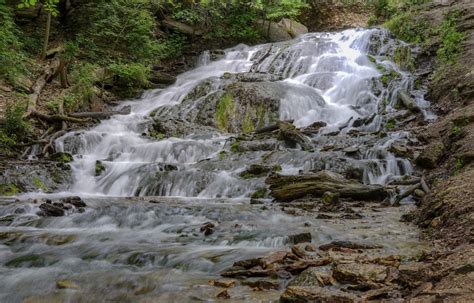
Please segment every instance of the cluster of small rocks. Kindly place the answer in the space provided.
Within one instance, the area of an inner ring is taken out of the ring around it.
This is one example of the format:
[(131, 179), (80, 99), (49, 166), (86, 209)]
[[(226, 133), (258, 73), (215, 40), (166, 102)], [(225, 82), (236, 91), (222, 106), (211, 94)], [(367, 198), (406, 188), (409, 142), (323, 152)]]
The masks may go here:
[(58, 202), (54, 202), (50, 199), (45, 199), (43, 203), (39, 206), (40, 210), (37, 214), (44, 217), (60, 217), (65, 215), (69, 212), (74, 212), (83, 213), (85, 210), (86, 204), (80, 197), (76, 196), (61, 198)]

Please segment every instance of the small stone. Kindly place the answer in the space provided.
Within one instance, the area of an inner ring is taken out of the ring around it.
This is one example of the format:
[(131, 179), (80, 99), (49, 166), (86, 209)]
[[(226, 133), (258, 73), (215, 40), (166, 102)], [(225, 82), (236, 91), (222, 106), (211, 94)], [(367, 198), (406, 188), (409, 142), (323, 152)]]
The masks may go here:
[(333, 277), (341, 283), (345, 283), (356, 284), (369, 281), (370, 282), (377, 282), (379, 283), (384, 282), (387, 277), (387, 267), (381, 265), (369, 264), (351, 263), (346, 264), (338, 264), (335, 268), (333, 273)]
[(340, 197), (339, 193), (337, 193), (325, 192), (322, 196), (323, 203), (327, 205), (338, 205), (339, 203), (339, 197)]
[(207, 222), (203, 224), (200, 229), (201, 232), (204, 232), (205, 237), (206, 236), (210, 235), (214, 233), (214, 229), (215, 225), (214, 224), (210, 222)]
[(441, 217), (436, 217), (431, 221), (430, 225), (433, 227), (437, 227), (441, 222)]
[(209, 281), (209, 285), (218, 287), (227, 288), (232, 288), (236, 286), (236, 280), (232, 279), (221, 279), (217, 280), (211, 280)]
[(56, 287), (59, 289), (79, 289), (79, 286), (74, 282), (73, 281), (64, 279), (65, 280), (58, 280), (56, 283)]
[(81, 207), (85, 207), (87, 206), (85, 202), (78, 196), (72, 196), (70, 197), (62, 198), (60, 201), (64, 203), (70, 204), (77, 208)]
[(420, 199), (424, 197), (427, 194), (422, 190), (420, 189), (416, 189), (413, 194), (415, 197)]
[(242, 281), (242, 285), (245, 285), (250, 287), (254, 289), (255, 290), (268, 290), (272, 289), (277, 290), (280, 288), (280, 283), (277, 281), (266, 279), (260, 279), (258, 280), (246, 280)]
[(229, 299), (230, 297), (229, 293), (228, 293), (227, 289), (225, 289), (221, 291), (216, 295), (217, 298), (224, 299)]

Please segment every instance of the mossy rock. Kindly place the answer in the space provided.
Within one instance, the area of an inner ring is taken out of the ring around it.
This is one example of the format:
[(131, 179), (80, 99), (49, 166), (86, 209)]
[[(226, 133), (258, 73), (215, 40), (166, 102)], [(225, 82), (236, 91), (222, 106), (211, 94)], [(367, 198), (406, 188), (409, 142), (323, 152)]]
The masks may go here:
[(95, 164), (95, 176), (100, 176), (106, 169), (107, 168), (103, 165), (102, 161), (98, 160), (97, 160)]
[(16, 184), (12, 183), (10, 184), (0, 184), (0, 196), (12, 196), (17, 195), (20, 191)]

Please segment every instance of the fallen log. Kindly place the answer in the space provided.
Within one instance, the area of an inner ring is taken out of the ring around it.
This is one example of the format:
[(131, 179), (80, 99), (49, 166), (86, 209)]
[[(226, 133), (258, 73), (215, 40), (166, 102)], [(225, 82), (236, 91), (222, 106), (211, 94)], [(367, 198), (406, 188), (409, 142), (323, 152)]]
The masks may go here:
[(425, 193), (428, 193), (426, 194), (430, 193), (430, 189), (425, 180), (424, 177), (421, 177), (420, 181), (421, 187)]
[(330, 192), (339, 194), (341, 198), (350, 198), (360, 200), (383, 201), (388, 195), (387, 189), (379, 185), (367, 185), (351, 180), (347, 180), (341, 175), (326, 171), (321, 171), (315, 174), (290, 176), (286, 176), (275, 174), (270, 175), (265, 181), (270, 187), (271, 195), (275, 200), (285, 202), (291, 201), (308, 196), (315, 197), (320, 197), (326, 192)]
[(49, 115), (36, 111), (32, 111), (29, 115), (30, 117), (35, 118), (49, 122), (53, 123), (60, 122), (83, 123), (91, 122), (90, 121), (90, 119), (82, 119), (64, 115)]
[(414, 113), (422, 112), (419, 106), (416, 103), (414, 99), (410, 97), (406, 91), (400, 90), (398, 93), (398, 98), (399, 100), (403, 105), (406, 108), (410, 111)]
[(421, 187), (421, 183), (416, 183), (418, 184), (413, 185), (407, 189), (407, 190), (396, 197), (395, 202), (397, 204), (403, 199), (407, 197), (413, 193), (416, 190)]
[(26, 111), (24, 117), (29, 117), (32, 112), (36, 111), (36, 105), (38, 101), (42, 91), (45, 86), (58, 72), (60, 65), (60, 60), (54, 60), (46, 67), (44, 73), (39, 77), (35, 83), (32, 88), (32, 94), (30, 94)]
[[(268, 133), (275, 131), (280, 129), (280, 123), (282, 122), (279, 122), (277, 123), (263, 127), (254, 131), (255, 134)], [(282, 121), (284, 122), (287, 123), (292, 123), (295, 121), (293, 120)]]
[(125, 115), (130, 114), (131, 110), (131, 106), (127, 106), (118, 111), (98, 112), (82, 112), (69, 114), (69, 117), (78, 118), (84, 118), (101, 119), (105, 119), (115, 115)]
[(303, 150), (308, 151), (312, 151), (313, 149), (310, 139), (301, 133), (293, 124), (286, 122), (280, 122), (278, 123), (279, 127), (279, 134), (278, 136), (281, 140), (295, 144), (299, 144)]

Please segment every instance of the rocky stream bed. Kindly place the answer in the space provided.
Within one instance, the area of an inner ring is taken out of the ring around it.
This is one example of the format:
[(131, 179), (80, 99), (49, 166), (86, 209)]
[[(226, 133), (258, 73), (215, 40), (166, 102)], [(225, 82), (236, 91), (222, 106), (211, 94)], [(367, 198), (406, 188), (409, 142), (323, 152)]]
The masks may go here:
[(429, 247), (419, 237), (419, 230), (407, 221), (414, 204), (430, 191), (422, 175), (413, 164), (429, 167), (438, 156), (435, 149), (420, 150), (420, 142), (409, 130), (435, 118), (424, 99), (425, 87), (410, 67), (418, 50), (392, 38), (388, 31), (359, 29), (335, 33), (310, 33), (289, 41), (251, 47), (240, 45), (224, 51), (212, 61), (205, 52), (197, 69), (181, 74), (171, 87), (146, 92), (140, 100), (123, 101), (119, 107), (132, 106), (129, 114), (114, 116), (89, 129), (71, 132), (56, 140), (58, 164), (7, 164), (2, 175), (2, 195), (13, 194), (15, 198), (0, 198), (0, 302), (114, 301), (167, 302), (350, 302), (388, 300), (396, 302), (408, 296), (422, 264), (417, 262)]

